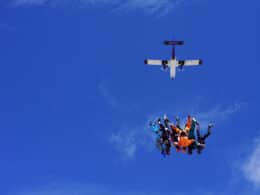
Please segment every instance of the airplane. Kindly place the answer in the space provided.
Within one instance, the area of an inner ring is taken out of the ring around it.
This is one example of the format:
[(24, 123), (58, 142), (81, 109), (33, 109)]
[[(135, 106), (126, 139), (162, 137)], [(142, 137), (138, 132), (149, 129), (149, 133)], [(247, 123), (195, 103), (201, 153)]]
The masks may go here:
[(178, 68), (183, 69), (184, 66), (198, 66), (202, 64), (202, 60), (201, 59), (183, 60), (177, 60), (175, 54), (175, 46), (178, 45), (183, 45), (184, 43), (184, 41), (172, 41), (166, 40), (168, 41), (164, 41), (164, 44), (168, 46), (172, 46), (172, 52), (171, 59), (167, 60), (149, 59), (145, 59), (144, 62), (147, 66), (148, 65), (162, 66), (164, 70), (165, 69), (169, 68), (170, 70), (170, 78), (173, 80), (175, 78), (176, 74), (176, 69)]

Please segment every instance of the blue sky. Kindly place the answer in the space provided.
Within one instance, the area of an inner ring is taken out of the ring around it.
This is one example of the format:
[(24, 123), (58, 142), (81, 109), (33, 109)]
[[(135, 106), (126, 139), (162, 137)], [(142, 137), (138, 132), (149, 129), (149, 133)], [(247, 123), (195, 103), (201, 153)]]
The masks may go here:
[[(65, 0), (12, 0), (0, 2), (0, 133), (0, 146), (1, 150), (0, 163), (0, 195), (7, 195), (115, 195), (119, 194), (132, 195), (186, 195), (190, 194), (211, 195), (255, 195), (260, 193), (260, 130), (258, 126), (259, 106), (259, 66), (256, 59), (259, 40), (256, 36), (260, 29), (257, 25), (257, 11), (260, 3), (241, 0), (234, 1), (228, 0), (211, 1), (203, 0), (140, 0), (85, 0), (79, 1)], [(169, 158), (163, 159), (154, 146), (150, 131), (146, 122), (166, 112), (172, 118), (177, 115), (183, 118), (188, 114), (194, 115), (204, 126), (211, 121), (216, 125), (203, 154), (190, 156), (173, 153)], [(162, 42), (173, 37), (185, 41), (185, 45), (177, 48), (177, 59), (200, 57), (205, 63), (201, 68), (186, 69), (177, 73), (176, 80), (170, 81), (168, 73), (143, 64), (144, 58), (168, 58), (171, 52)]]

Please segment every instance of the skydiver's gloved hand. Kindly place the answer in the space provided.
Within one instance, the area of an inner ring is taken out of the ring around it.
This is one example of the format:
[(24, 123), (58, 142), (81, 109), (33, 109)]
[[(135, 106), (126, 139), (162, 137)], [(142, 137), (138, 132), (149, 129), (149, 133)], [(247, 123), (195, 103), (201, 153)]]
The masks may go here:
[(194, 124), (199, 125), (199, 122), (195, 119), (197, 118), (192, 117), (194, 118), (192, 120), (196, 123)]
[(169, 120), (166, 114), (165, 113), (163, 117), (164, 121), (169, 121)]
[(211, 123), (209, 123), (208, 126), (208, 132), (211, 132), (211, 130), (214, 125)]
[(211, 123), (209, 123), (208, 126), (208, 128), (212, 128), (214, 125)]

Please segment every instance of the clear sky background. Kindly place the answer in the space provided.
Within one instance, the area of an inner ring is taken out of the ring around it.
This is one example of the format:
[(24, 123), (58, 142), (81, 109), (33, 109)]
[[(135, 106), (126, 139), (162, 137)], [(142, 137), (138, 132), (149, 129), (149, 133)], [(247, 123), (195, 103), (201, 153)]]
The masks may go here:
[[(259, 119), (260, 79), (259, 75), (260, 67), (256, 57), (260, 42), (257, 36), (259, 29), (257, 25), (259, 5), (258, 1), (235, 0), (220, 0), (216, 1), (202, 0), (75, 0), (0, 0), (0, 7), (0, 195), (181, 195), (256, 195), (260, 193), (260, 134)], [(204, 126), (211, 121), (215, 123), (212, 134), (202, 155), (195, 154), (191, 156), (175, 152), (169, 158), (163, 158), (155, 148), (147, 122), (164, 113), (172, 119), (176, 114), (184, 118), (188, 114), (195, 116)], [(202, 58), (205, 64), (198, 68), (192, 68), (177, 72), (176, 80), (171, 81), (168, 72), (161, 71), (160, 68), (148, 67), (143, 64), (144, 58), (170, 58), (170, 49), (162, 44), (164, 40), (173, 38), (185, 41), (185, 45), (177, 48), (177, 59)]]

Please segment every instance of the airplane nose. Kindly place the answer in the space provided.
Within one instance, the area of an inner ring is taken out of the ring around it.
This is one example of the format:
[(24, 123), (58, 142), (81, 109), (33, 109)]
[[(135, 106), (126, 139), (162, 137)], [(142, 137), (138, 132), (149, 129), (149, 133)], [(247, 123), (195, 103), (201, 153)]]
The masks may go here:
[(199, 60), (199, 63), (200, 65), (204, 63), (203, 62), (202, 60)]
[(148, 62), (146, 58), (144, 61), (144, 64), (148, 64)]

